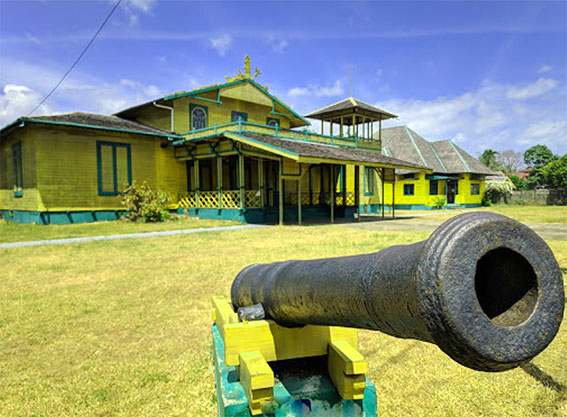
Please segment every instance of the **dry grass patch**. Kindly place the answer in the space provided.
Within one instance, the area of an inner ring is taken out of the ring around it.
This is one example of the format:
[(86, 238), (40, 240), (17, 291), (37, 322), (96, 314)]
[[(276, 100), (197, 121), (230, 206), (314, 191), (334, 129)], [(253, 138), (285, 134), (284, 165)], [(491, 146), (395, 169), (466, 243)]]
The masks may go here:
[[(395, 244), (406, 244), (427, 238), (429, 234), (364, 231), (335, 226), (275, 227), (191, 235), (0, 250), (0, 311), (0, 415), (11, 416), (215, 416), (216, 410), (210, 332), (210, 300), (213, 295), (228, 295), (233, 278), (243, 268), (251, 263), (357, 254), (374, 251)], [(362, 331), (361, 350), (370, 362), (369, 377), (376, 383), (380, 416), (420, 415), (467, 416), (492, 415), (526, 416), (563, 415), (567, 413), (565, 391), (558, 392), (519, 369), (501, 374), (489, 374), (473, 372), (453, 362), (432, 345), (410, 340), (400, 340), (375, 332)], [(548, 350), (534, 360), (534, 364), (562, 387), (567, 386), (567, 365), (563, 357), (567, 349), (567, 331), (564, 323), (559, 334)], [(563, 270), (567, 270), (567, 242), (550, 241)]]

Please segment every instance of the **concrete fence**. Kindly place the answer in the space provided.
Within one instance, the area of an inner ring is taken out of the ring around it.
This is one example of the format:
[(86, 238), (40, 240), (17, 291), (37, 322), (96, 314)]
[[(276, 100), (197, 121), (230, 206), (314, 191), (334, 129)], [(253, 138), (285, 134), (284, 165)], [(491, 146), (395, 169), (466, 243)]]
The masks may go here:
[(527, 190), (513, 191), (511, 196), (507, 196), (506, 201), (499, 201), (511, 204), (521, 204), (521, 203), (529, 205), (567, 205), (567, 189), (540, 189), (538, 190)]

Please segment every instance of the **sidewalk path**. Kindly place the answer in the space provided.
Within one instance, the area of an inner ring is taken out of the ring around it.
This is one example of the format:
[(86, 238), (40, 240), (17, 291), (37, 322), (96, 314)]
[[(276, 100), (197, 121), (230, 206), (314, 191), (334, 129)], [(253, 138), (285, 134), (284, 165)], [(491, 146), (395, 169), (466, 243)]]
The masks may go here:
[(239, 225), (235, 226), (229, 226), (206, 228), (190, 229), (167, 231), (139, 233), (114, 235), (96, 236), (47, 240), (4, 243), (0, 244), (0, 249), (9, 248), (27, 247), (32, 246), (58, 245), (65, 244), (109, 240), (128, 239), (137, 238), (146, 238), (166, 236), (208, 232), (226, 231), (264, 227), (264, 225)]

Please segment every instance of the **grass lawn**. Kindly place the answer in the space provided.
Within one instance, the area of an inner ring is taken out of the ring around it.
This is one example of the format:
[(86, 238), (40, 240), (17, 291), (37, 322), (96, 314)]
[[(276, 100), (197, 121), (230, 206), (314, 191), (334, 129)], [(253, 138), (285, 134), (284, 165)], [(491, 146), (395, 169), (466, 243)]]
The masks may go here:
[[(357, 230), (337, 226), (277, 227), (154, 238), (93, 242), (68, 245), (5, 249), (0, 252), (0, 416), (215, 416), (216, 410), (210, 332), (210, 300), (213, 295), (228, 295), (233, 278), (243, 268), (251, 263), (357, 254), (377, 250), (395, 244), (406, 244), (427, 238), (429, 233)], [(369, 376), (377, 386), (379, 416), (567, 416), (567, 325), (565, 320), (555, 341), (527, 367), (502, 373), (479, 373), (458, 365), (433, 345), (417, 341), (397, 339), (377, 332), (360, 331), (360, 349), (369, 361)], [(567, 241), (548, 241), (563, 271), (567, 272)], [(97, 226), (114, 234), (113, 223)], [(51, 227), (29, 226), (48, 234)], [(31, 231), (25, 234), (30, 239), (44, 239), (48, 236), (34, 237)], [(204, 227), (201, 219), (195, 227)], [(140, 232), (135, 228), (123, 232)]]
[(175, 216), (169, 220), (161, 223), (134, 223), (122, 220), (62, 225), (33, 225), (35, 224), (23, 225), (11, 223), (4, 220), (0, 220), (0, 243), (53, 239), (70, 238), (89, 236), (121, 234), (151, 232), (159, 231), (214, 227), (236, 225), (241, 223), (230, 221), (200, 219), (193, 217), (179, 216)]

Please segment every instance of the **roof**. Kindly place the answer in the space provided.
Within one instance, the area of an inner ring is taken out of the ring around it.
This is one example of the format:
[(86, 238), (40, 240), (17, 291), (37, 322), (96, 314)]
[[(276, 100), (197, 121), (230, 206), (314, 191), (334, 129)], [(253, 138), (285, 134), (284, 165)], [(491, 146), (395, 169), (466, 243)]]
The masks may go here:
[(270, 152), (276, 153), (297, 160), (301, 159), (308, 163), (308, 159), (316, 160), (330, 160), (344, 163), (349, 162), (362, 164), (378, 165), (390, 168), (402, 168), (418, 170), (429, 170), (421, 164), (416, 164), (383, 155), (373, 151), (355, 148), (347, 148), (335, 145), (320, 143), (304, 140), (285, 138), (267, 135), (248, 133), (225, 132), (224, 136), (243, 142), (252, 146), (262, 146), (269, 148)]
[[(411, 129), (405, 126), (382, 129), (382, 139), (383, 153), (390, 156), (416, 163), (422, 164), (432, 169), (434, 173), (443, 173), (447, 174), (468, 173), (491, 175), (495, 174), (484, 165), (450, 140), (445, 140), (432, 142), (428, 141)], [(377, 133), (374, 138), (378, 138)]]
[[(354, 113), (382, 120), (399, 117), (395, 114), (371, 105), (354, 98), (350, 97), (339, 102), (307, 114), (305, 117), (317, 119), (328, 119), (347, 115), (351, 115)], [(344, 121), (347, 125), (352, 123), (348, 119)]]
[(141, 134), (165, 137), (179, 137), (169, 132), (137, 122), (114, 116), (77, 112), (66, 114), (28, 117), (21, 117), (11, 124), (3, 127), (2, 132), (17, 124), (38, 123), (79, 127)]
[(172, 94), (141, 104), (125, 109), (119, 112), (115, 113), (116, 116), (125, 117), (134, 110), (151, 104), (158, 101), (164, 103), (167, 101), (183, 97), (188, 97), (193, 96), (211, 91), (233, 86), (238, 84), (249, 83), (271, 99), (280, 106), (290, 113), (290, 116), (299, 119), (302, 123), (296, 123), (294, 127), (309, 125), (312, 124), (275, 96), (269, 93), (265, 88), (249, 78), (245, 78), (243, 79), (219, 84), (215, 84), (210, 86), (197, 88), (188, 92), (182, 91)]

